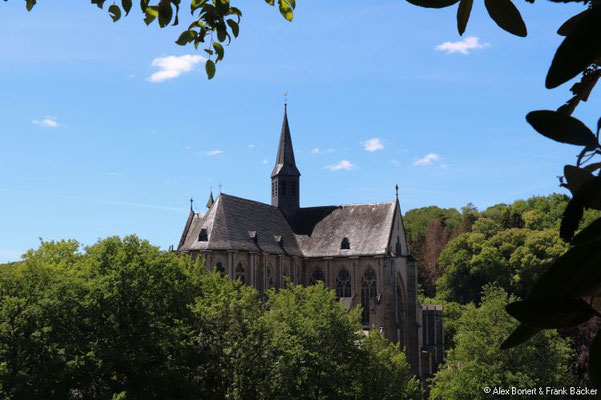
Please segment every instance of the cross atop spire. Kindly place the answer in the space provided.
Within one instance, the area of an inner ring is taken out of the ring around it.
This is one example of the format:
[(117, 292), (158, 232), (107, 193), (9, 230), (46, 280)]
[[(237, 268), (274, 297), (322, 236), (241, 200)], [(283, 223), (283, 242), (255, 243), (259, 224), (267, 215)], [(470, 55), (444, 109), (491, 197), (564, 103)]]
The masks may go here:
[(287, 103), (285, 103), (284, 115), (281, 132), (277, 154), (274, 168), (272, 172), (271, 177), (278, 175), (293, 176), (300, 176), (300, 173), (296, 166), (294, 154), (290, 132), (287, 115)]

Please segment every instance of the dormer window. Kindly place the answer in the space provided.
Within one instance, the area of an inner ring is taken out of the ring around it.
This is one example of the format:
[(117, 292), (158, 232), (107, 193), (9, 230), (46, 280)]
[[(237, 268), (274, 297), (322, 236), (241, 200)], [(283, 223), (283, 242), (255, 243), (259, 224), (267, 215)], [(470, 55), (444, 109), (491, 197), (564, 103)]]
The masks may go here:
[(206, 229), (204, 227), (200, 232), (198, 237), (198, 241), (204, 242), (208, 241), (208, 234)]
[(350, 249), (350, 243), (347, 237), (344, 237), (341, 242), (340, 249)]

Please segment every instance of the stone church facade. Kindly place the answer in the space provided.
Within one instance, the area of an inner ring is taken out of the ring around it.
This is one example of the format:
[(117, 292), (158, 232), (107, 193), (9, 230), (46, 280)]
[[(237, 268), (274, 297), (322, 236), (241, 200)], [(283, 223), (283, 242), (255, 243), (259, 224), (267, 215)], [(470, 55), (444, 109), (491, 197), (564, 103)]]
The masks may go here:
[(271, 288), (284, 288), (288, 279), (296, 284), (309, 285), (321, 280), (327, 287), (336, 291), (336, 295), (347, 308), (362, 307), (362, 322), (366, 330), (373, 326), (381, 330), (389, 340), (400, 343), (405, 349), (414, 373), (423, 378), (430, 375), (443, 358), (442, 323), (442, 310), (440, 306), (420, 306), (417, 295), (417, 264), (407, 247), (398, 195), (393, 202), (302, 208), (300, 204), (300, 173), (296, 165), (286, 110), (285, 111), (275, 163), (271, 176), (271, 205), (222, 193), (214, 200), (211, 193), (206, 213), (200, 214), (191, 210), (176, 251), (202, 257), (207, 266), (251, 285), (261, 292)]

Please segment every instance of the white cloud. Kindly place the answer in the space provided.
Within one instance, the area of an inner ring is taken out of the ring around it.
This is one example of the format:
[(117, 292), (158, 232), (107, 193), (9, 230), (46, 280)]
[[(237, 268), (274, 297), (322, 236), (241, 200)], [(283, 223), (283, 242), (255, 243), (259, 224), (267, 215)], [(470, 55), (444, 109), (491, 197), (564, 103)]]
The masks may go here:
[(121, 175), (117, 172), (110, 172), (109, 171), (108, 176), (118, 176)]
[(43, 120), (39, 121), (40, 120), (33, 120), (32, 123), (36, 125), (41, 127), (56, 128), (60, 126), (58, 122), (56, 121), (56, 117), (46, 116)]
[(217, 150), (212, 150), (205, 153), (206, 155), (213, 156), (224, 154), (222, 150), (215, 149)]
[(249, 143), (248, 148), (251, 149), (255, 148), (255, 145), (254, 144), (250, 144)]
[(362, 142), (365, 151), (373, 152), (384, 149), (384, 146), (381, 139), (379, 138), (372, 138)]
[(469, 51), (476, 49), (482, 49), (490, 46), (490, 43), (480, 43), (478, 37), (469, 36), (460, 41), (452, 42), (448, 41), (438, 45), (435, 48), (436, 51), (446, 51), (447, 54), (460, 53), (465, 55), (470, 54)]
[(151, 82), (158, 83), (167, 80), (175, 78), (186, 72), (189, 72), (195, 69), (199, 63), (206, 61), (206, 58), (196, 55), (188, 55), (159, 57), (154, 59), (151, 64), (154, 67), (158, 67), (160, 70), (152, 74), (148, 79)]
[(315, 149), (314, 147), (311, 151), (311, 154), (317, 154), (321, 151), (320, 150), (317, 146)]
[(433, 153), (429, 153), (423, 157), (414, 161), (413, 165), (418, 166), (422, 166), (429, 165), (439, 160), (440, 160), (441, 156), (439, 154)]
[(268, 162), (268, 160), (267, 159), (263, 159), (262, 162), (262, 164), (267, 164)]
[(347, 160), (342, 160), (337, 163), (323, 167), (325, 168), (323, 169), (327, 169), (331, 171), (343, 170), (347, 170), (349, 171), (354, 169), (355, 167), (356, 166), (349, 161)]

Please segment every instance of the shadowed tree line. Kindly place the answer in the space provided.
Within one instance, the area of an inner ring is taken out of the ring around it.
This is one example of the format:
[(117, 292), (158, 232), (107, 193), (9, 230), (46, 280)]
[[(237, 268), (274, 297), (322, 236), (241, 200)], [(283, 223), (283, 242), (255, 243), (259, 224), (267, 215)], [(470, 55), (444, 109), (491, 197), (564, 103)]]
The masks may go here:
[(0, 266), (0, 397), (7, 399), (370, 399), (416, 399), (420, 397), (419, 383), (411, 374), (403, 352), (377, 332), (362, 334), (359, 309), (348, 312), (337, 300), (334, 293), (320, 284), (306, 288), (290, 285), (289, 289), (269, 292), (266, 301), (252, 287), (208, 271), (198, 262), (163, 251), (133, 236), (123, 238), (111, 237), (83, 249), (76, 241), (42, 242), (39, 248), (26, 253), (22, 262)]

